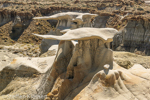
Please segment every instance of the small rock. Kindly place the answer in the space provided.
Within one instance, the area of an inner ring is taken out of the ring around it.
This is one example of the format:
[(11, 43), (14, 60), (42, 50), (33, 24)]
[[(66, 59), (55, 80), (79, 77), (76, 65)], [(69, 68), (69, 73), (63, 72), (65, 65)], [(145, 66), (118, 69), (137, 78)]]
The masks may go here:
[(108, 70), (110, 66), (109, 64), (105, 64), (104, 67), (107, 71)]

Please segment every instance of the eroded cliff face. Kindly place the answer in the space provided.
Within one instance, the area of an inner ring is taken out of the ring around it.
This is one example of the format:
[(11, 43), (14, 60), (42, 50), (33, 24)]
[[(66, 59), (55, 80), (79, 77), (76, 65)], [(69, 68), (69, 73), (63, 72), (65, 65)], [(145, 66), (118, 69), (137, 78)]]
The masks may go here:
[(136, 52), (141, 51), (141, 54), (146, 55), (150, 55), (149, 48), (150, 50), (150, 33), (149, 35), (150, 29), (149, 31), (150, 27), (149, 21), (144, 20), (140, 19), (142, 20), (129, 20), (126, 26), (122, 31), (122, 32), (119, 33), (121, 34), (117, 34), (114, 38), (114, 40), (112, 44), (114, 48), (114, 50), (123, 50), (138, 53)]
[(33, 16), (33, 14), (26, 12), (28, 13), (25, 13), (14, 11), (9, 10), (5, 9), (6, 10), (1, 9), (0, 14), (0, 26), (1, 26), (7, 23), (12, 20), (14, 20), (16, 16), (18, 16), (23, 20), (30, 20)]
[(0, 25), (3, 25), (12, 20), (11, 12), (7, 11), (1, 11), (0, 18)]

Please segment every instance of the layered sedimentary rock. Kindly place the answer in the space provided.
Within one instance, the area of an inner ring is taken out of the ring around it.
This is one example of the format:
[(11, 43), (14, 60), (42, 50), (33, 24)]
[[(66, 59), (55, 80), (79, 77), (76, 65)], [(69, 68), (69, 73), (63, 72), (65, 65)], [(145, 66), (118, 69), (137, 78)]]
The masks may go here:
[(150, 32), (149, 27), (149, 22), (145, 20), (141, 20), (143, 19), (139, 20), (129, 20), (125, 28), (121, 31), (120, 32), (120, 33), (115, 36), (114, 39), (113, 44), (114, 50), (124, 50), (132, 52), (136, 52), (135, 53), (138, 51), (140, 51), (146, 54), (146, 55), (150, 55), (149, 48), (150, 50), (150, 46), (149, 39), (150, 41), (149, 32)]
[[(0, 26), (5, 25), (3, 24), (9, 23), (7, 22), (14, 20), (18, 15), (22, 20), (22, 21), (26, 20), (28, 22), (33, 16), (33, 14), (31, 13), (25, 12), (27, 13), (18, 12), (12, 11), (5, 9), (7, 10), (1, 10), (0, 13)], [(26, 23), (26, 22), (25, 21), (25, 23)]]
[(11, 12), (9, 11), (2, 11), (0, 14), (0, 26), (1, 26), (12, 20)]

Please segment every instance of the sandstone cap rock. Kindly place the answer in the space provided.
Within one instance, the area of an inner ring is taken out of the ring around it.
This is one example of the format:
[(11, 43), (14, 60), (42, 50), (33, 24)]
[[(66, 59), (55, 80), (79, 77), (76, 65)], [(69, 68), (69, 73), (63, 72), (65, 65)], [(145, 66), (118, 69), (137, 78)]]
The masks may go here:
[(113, 38), (116, 33), (117, 33), (119, 32), (115, 29), (111, 28), (94, 28), (84, 27), (82, 28), (75, 29), (71, 30), (68, 30), (65, 34), (61, 36), (49, 35), (43, 35), (33, 34), (40, 37), (41, 37), (45, 39), (61, 40), (84, 40), (91, 39), (95, 38), (103, 40), (105, 42), (109, 42), (113, 41)]
[(73, 12), (63, 12), (61, 13), (55, 14), (51, 16), (38, 17), (34, 17), (33, 19), (37, 19), (46, 20), (53, 20), (51, 19), (55, 20), (66, 19), (70, 19), (68, 18), (73, 19), (71, 18), (77, 16), (76, 19), (77, 20), (81, 20), (82, 22), (83, 17), (91, 17), (89, 16), (94, 17), (99, 16), (96, 14), (85, 13)]

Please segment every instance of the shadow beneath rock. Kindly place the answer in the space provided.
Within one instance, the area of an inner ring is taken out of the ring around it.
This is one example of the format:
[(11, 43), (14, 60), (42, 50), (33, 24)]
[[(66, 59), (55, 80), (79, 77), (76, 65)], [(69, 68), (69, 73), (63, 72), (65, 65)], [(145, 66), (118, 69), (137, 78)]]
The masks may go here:
[(27, 20), (23, 22), (22, 22), (20, 17), (18, 16), (17, 16), (14, 21), (13, 25), (12, 26), (12, 30), (10, 34), (11, 39), (15, 40), (16, 41), (17, 41), (24, 31), (29, 25), (31, 21), (32, 20)]

